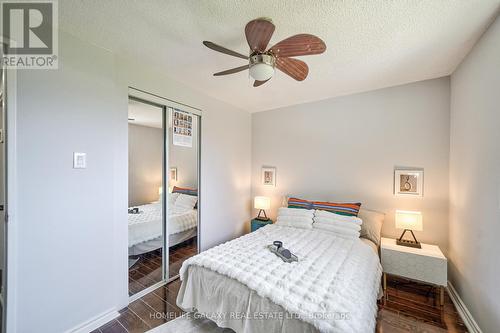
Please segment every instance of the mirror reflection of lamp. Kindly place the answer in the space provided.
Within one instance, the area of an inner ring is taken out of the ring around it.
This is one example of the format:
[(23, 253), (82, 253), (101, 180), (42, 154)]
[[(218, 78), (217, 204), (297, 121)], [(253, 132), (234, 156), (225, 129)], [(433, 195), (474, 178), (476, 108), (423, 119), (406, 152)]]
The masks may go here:
[[(265, 212), (266, 209), (270, 209), (270, 199), (269, 197), (261, 196), (256, 196), (254, 199), (254, 207), (255, 209), (259, 209), (259, 215), (255, 218), (259, 220), (268, 221), (269, 219)], [(264, 217), (261, 216), (261, 213), (263, 213)]]
[[(421, 248), (421, 244), (417, 240), (413, 232), (414, 231), (423, 231), (423, 222), (422, 213), (417, 211), (412, 211), (396, 210), (395, 221), (395, 225), (397, 229), (404, 229), (404, 230), (397, 242), (398, 245), (406, 246), (410, 247)], [(408, 230), (411, 234), (414, 240), (406, 240), (402, 238)]]

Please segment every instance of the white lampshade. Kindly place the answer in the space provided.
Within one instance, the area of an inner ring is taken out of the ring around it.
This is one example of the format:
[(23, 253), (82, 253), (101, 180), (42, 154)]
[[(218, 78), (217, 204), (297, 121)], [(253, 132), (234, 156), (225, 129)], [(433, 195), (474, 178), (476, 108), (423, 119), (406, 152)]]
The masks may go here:
[(162, 195), (163, 189), (164, 188), (160, 187), (158, 189), (158, 194), (161, 195)]
[(423, 231), (423, 218), (421, 212), (414, 211), (410, 211), (396, 210), (395, 220), (396, 228), (401, 229), (407, 229), (415, 231)]
[(270, 79), (274, 74), (274, 67), (268, 64), (264, 63), (258, 63), (250, 67), (249, 71), (252, 78), (259, 81), (264, 81)]
[(270, 209), (270, 198), (268, 197), (260, 196), (256, 196), (254, 199), (254, 208), (257, 209), (264, 209), (262, 210)]

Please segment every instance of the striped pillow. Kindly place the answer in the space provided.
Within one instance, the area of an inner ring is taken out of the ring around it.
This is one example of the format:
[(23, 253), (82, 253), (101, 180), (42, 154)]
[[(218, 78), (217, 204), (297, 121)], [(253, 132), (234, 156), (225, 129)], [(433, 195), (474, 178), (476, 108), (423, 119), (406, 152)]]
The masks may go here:
[(313, 209), (313, 202), (301, 199), (295, 198), (289, 198), (288, 201), (288, 208), (310, 209)]
[(328, 211), (336, 214), (348, 216), (357, 216), (361, 205), (361, 203), (337, 203), (327, 202), (313, 201), (312, 205), (314, 209)]
[(174, 186), (172, 193), (177, 193), (184, 194), (192, 196), (197, 196), (197, 193), (198, 195), (197, 189), (186, 188), (182, 188), (180, 187)]

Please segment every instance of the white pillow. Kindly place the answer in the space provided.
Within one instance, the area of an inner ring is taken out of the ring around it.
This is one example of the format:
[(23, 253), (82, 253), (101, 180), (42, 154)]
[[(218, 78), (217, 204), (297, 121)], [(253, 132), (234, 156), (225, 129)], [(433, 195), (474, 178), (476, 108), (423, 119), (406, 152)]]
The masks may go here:
[(331, 224), (332, 223), (326, 223), (316, 222), (313, 224), (313, 228), (321, 230), (325, 230), (334, 233), (338, 235), (347, 237), (352, 238), (359, 238), (360, 236), (360, 231), (358, 230), (353, 229)]
[(275, 224), (278, 225), (282, 226), (299, 228), (308, 229), (312, 229), (312, 225), (313, 223), (312, 219), (304, 217), (296, 216), (278, 216), (277, 220)]
[[(179, 193), (169, 193), (168, 196), (168, 207), (173, 208), (177, 199), (178, 199), (179, 195)], [(160, 196), (160, 203), (162, 198)]]
[(359, 232), (361, 230), (361, 226), (360, 224), (343, 221), (336, 220), (323, 217), (315, 217), (314, 220), (313, 226), (314, 228), (317, 224), (330, 225), (336, 227), (344, 228), (352, 230)]
[(380, 245), (381, 235), (381, 230), (385, 217), (384, 213), (366, 209), (361, 208), (357, 217), (361, 218), (363, 222), (361, 228), (361, 237), (368, 239), (374, 242), (377, 246)]
[(334, 213), (321, 210), (315, 210), (314, 215), (315, 219), (319, 218), (323, 218), (347, 223), (353, 223), (359, 225), (363, 224), (362, 223), (362, 219), (359, 218), (354, 216), (349, 216), (337, 214)]
[(310, 229), (312, 228), (313, 218), (313, 211), (309, 210), (289, 208), (285, 208), (281, 207), (283, 208), (279, 208), (278, 213), (276, 224), (282, 226)]
[(174, 205), (174, 210), (177, 212), (184, 212), (188, 211), (193, 210), (197, 202), (197, 197), (184, 194), (179, 194), (179, 195)]
[(278, 209), (278, 216), (299, 216), (311, 218), (315, 215), (313, 210), (309, 210), (296, 208), (290, 208), (282, 207)]

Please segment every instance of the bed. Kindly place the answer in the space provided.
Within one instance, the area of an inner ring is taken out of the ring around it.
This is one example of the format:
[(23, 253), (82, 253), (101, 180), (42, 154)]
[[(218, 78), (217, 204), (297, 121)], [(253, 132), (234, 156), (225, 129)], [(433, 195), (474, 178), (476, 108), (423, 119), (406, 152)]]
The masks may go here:
[[(380, 294), (381, 267), (376, 244), (364, 238), (346, 238), (331, 232), (315, 229), (304, 229), (274, 225), (267, 225), (254, 232), (210, 249), (185, 261), (180, 271), (181, 284), (176, 304), (186, 311), (199, 313), (214, 321), (220, 327), (227, 327), (239, 332), (375, 332), (377, 308), (376, 301)], [(299, 257), (299, 263), (284, 263), (266, 248), (275, 240), (282, 240), (284, 245)]]
[[(139, 208), (140, 214), (128, 214), (129, 242), (129, 255), (138, 255), (161, 248), (163, 247), (162, 234), (162, 207), (161, 202), (156, 202), (135, 207)], [(168, 219), (169, 246), (173, 246), (192, 238), (197, 235), (197, 219), (198, 213), (197, 209), (193, 209), (180, 211), (174, 209), (170, 209)]]

